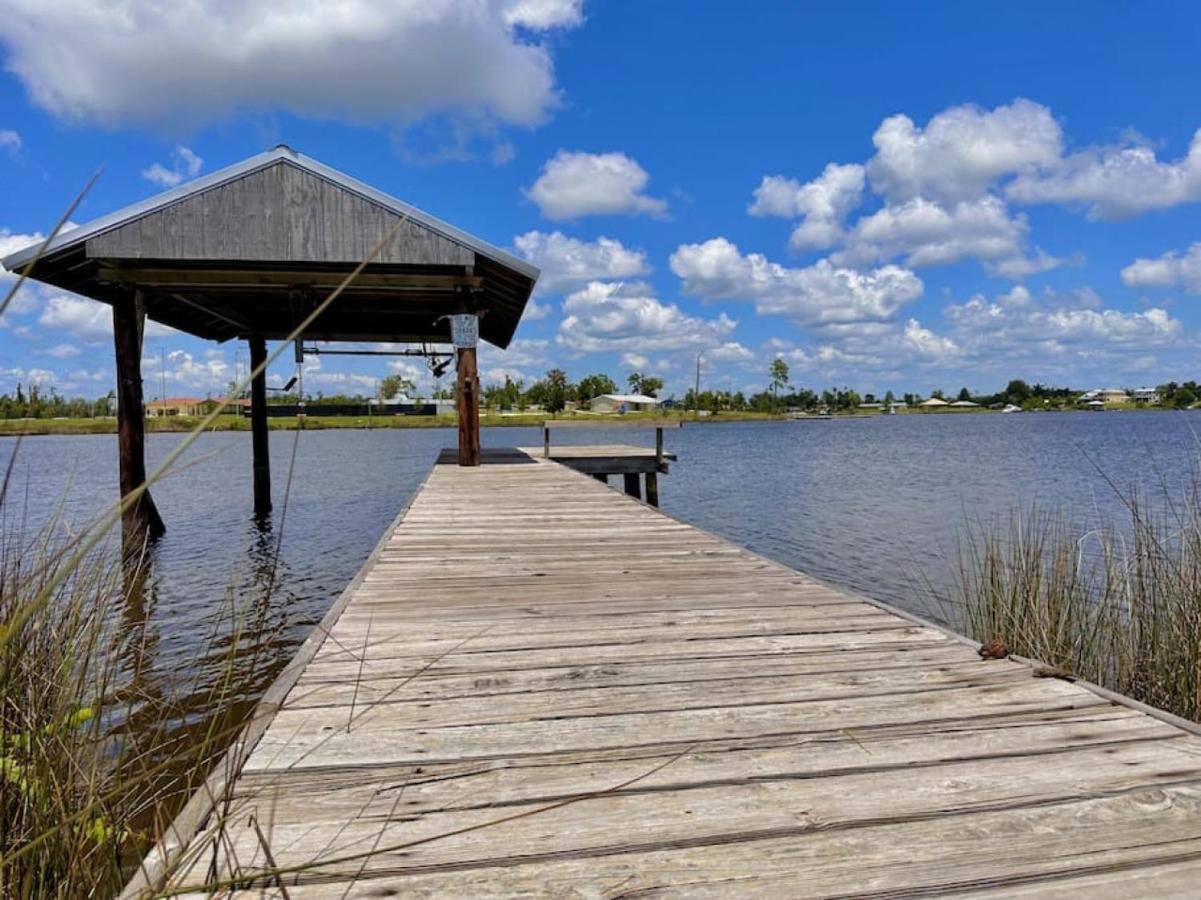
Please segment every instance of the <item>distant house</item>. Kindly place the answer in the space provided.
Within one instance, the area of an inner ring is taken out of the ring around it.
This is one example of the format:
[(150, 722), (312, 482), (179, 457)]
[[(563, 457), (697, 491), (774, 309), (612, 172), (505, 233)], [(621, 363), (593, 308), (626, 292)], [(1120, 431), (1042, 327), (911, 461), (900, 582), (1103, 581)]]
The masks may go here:
[(1099, 402), (1103, 405), (1125, 403), (1129, 402), (1130, 397), (1125, 390), (1109, 388), (1111, 389), (1094, 389), (1086, 392), (1078, 398), (1077, 403), (1084, 405), (1089, 405), (1095, 402)]
[(949, 404), (950, 407), (955, 408), (974, 408), (980, 405), (969, 400), (957, 400)]
[(1158, 404), (1161, 399), (1160, 395), (1157, 389), (1148, 387), (1144, 387), (1133, 390), (1133, 399), (1137, 402), (1141, 402), (1151, 404)]
[(932, 397), (917, 404), (919, 408), (939, 408), (946, 407), (950, 405), (947, 401), (936, 397)]
[(592, 399), (590, 403), (590, 411), (598, 413), (622, 413), (657, 409), (659, 402), (657, 398), (639, 394), (603, 394)]
[(175, 397), (151, 401), (145, 404), (146, 415), (152, 417), (161, 417), (180, 416), (193, 417), (207, 415), (216, 405), (216, 401), (205, 398), (183, 397)]

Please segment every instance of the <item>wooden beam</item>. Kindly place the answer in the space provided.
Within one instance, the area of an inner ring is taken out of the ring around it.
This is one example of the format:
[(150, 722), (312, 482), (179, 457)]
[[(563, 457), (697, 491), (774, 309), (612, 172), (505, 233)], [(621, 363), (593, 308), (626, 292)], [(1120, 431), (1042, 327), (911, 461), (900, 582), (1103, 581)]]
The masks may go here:
[(244, 332), (250, 330), (250, 325), (246, 320), (235, 317), (226, 312), (219, 312), (199, 302), (190, 299), (178, 293), (172, 293), (171, 298), (215, 319)]
[(599, 416), (589, 417), (580, 416), (576, 418), (544, 420), (542, 424), (544, 428), (571, 428), (590, 427), (611, 428), (616, 427), (670, 429), (681, 428), (683, 423), (678, 419), (643, 419), (633, 416)]
[(459, 428), (459, 465), (464, 466), (480, 466), (480, 442), (478, 404), (479, 400), (479, 382), (478, 377), (476, 347), (457, 349), (457, 404)]
[[(139, 313), (140, 298), (130, 298), (113, 303), (113, 323), (117, 394), (119, 485), (122, 499), (128, 496), (147, 481), (144, 454), (145, 429), (141, 364), (141, 325)], [(165, 532), (165, 526), (148, 489), (123, 513), (124, 535), (128, 543), (140, 543), (144, 537), (157, 538)]]
[(266, 389), (266, 370), (258, 371), (267, 359), (266, 339), (257, 335), (250, 338), (249, 342), (251, 370), (256, 373), (252, 376), (251, 418), (254, 488), (254, 511), (257, 516), (267, 515), (272, 510)]
[[(345, 280), (349, 272), (326, 272), (144, 268), (110, 266), (100, 268), (97, 277), (100, 282), (141, 285), (154, 288), (196, 286), (222, 288), (288, 286), (336, 287)], [(479, 290), (484, 287), (484, 279), (478, 276), (409, 273), (365, 273), (356, 277), (351, 286), (420, 289), (453, 291), (465, 288)]]

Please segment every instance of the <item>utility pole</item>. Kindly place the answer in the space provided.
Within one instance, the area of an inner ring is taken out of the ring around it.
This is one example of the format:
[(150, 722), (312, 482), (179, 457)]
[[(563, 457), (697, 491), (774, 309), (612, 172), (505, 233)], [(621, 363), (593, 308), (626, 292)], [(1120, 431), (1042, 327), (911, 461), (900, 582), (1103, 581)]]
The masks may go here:
[[(165, 380), (165, 348), (160, 348), (160, 384), (161, 394), (160, 399), (165, 404), (166, 397)], [(165, 409), (161, 409), (160, 414), (165, 414)]]
[(699, 419), (700, 404), (699, 401), (699, 391), (701, 364), (702, 354), (698, 352), (696, 358), (696, 366), (694, 390), (694, 407), (695, 417)]

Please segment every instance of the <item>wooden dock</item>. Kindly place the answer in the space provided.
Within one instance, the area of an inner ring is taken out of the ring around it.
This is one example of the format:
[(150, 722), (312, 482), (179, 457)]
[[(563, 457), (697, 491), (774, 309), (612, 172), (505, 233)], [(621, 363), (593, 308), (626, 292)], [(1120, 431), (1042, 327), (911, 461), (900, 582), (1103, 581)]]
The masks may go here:
[(488, 455), (479, 469), (439, 464), (361, 572), (267, 696), (239, 749), (179, 819), (177, 842), (162, 849), (192, 861), (171, 883), (182, 892), (215, 873), (258, 897), (627, 896), (664, 893), (703, 896), (1196, 896), (1201, 875), (1201, 738), (1173, 720), (1081, 685), (1035, 676), (1031, 666), (1010, 660), (983, 661), (966, 641), (827, 586), (687, 525), (539, 455), (510, 451)]

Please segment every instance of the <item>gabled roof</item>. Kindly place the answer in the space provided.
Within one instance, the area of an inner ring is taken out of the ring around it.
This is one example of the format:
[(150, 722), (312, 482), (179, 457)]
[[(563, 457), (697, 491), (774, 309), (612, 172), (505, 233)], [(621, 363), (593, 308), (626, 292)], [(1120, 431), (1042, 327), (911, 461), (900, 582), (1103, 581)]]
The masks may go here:
[(658, 404), (660, 401), (656, 398), (645, 395), (635, 394), (602, 394), (592, 399), (603, 399), (612, 401), (618, 403), (649, 404)]
[[(541, 275), (538, 267), (369, 185), (281, 144), (274, 148), (101, 217), (78, 227), (59, 233), (43, 252), (43, 257), (82, 242), (201, 193), (238, 179), (283, 160), (424, 226), (430, 230), (533, 279)], [(7, 270), (17, 271), (37, 255), (40, 244), (34, 244), (3, 258), (2, 263)]]
[(255, 335), (271, 339), (286, 338), (347, 275), (370, 256), (369, 264), (300, 336), (311, 340), (444, 343), (450, 339), (447, 315), (459, 312), (480, 312), (480, 337), (502, 348), (511, 341), (540, 272), (535, 265), (283, 145), (57, 235), (40, 256), (37, 244), (5, 257), (4, 266), (35, 279), (113, 305), (141, 294), (148, 318), (203, 338), (217, 340)]

